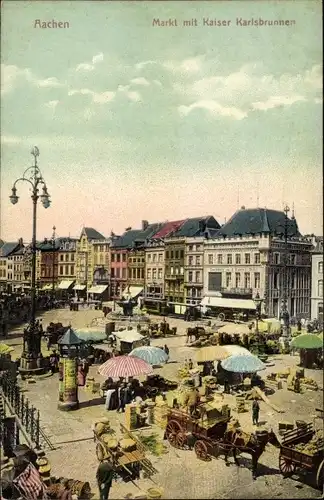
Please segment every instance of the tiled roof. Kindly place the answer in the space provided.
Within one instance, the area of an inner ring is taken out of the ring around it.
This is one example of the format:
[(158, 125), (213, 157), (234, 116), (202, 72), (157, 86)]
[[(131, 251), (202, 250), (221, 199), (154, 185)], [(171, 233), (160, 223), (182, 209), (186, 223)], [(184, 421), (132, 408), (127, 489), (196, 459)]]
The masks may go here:
[(37, 242), (37, 250), (44, 251), (44, 252), (47, 251), (59, 250), (60, 248), (60, 241), (59, 239), (55, 239), (55, 242), (54, 247), (51, 240), (47, 240), (42, 242)]
[(141, 234), (142, 230), (129, 230), (125, 232), (111, 244), (112, 248), (130, 248), (133, 246), (134, 242), (138, 237)]
[(11, 255), (22, 255), (26, 252), (25, 251), (24, 247), (21, 247), (19, 248), (13, 252), (12, 253)]
[(0, 249), (0, 256), (2, 257), (6, 257), (10, 255), (15, 249), (19, 247), (19, 243), (17, 242), (6, 242), (8, 243), (4, 243)]
[[(263, 208), (257, 208), (255, 209), (242, 209), (236, 212), (226, 224), (222, 227), (218, 233), (218, 236), (229, 236), (253, 234), (259, 234), (264, 233), (274, 235), (280, 235), (285, 233), (285, 213), (280, 211)], [(301, 236), (299, 232), (297, 223), (295, 218), (288, 218), (287, 232), (289, 237), (297, 237)]]
[(181, 220), (179, 221), (174, 221), (166, 222), (159, 231), (155, 234), (154, 233), (153, 239), (158, 239), (166, 237), (170, 235), (180, 227), (185, 221), (186, 220)]
[(204, 217), (200, 217), (187, 219), (179, 229), (171, 236), (178, 237), (186, 237), (203, 236), (207, 232), (208, 234), (208, 229), (213, 229), (217, 230), (221, 227), (213, 216), (206, 216)]
[(161, 228), (163, 224), (161, 223), (151, 223), (153, 224), (149, 224), (146, 229), (141, 231), (139, 235), (137, 236), (136, 240), (139, 241), (144, 241), (149, 238), (152, 238)]
[(89, 240), (94, 239), (105, 239), (105, 237), (100, 233), (93, 228), (85, 227), (83, 229), (86, 235)]

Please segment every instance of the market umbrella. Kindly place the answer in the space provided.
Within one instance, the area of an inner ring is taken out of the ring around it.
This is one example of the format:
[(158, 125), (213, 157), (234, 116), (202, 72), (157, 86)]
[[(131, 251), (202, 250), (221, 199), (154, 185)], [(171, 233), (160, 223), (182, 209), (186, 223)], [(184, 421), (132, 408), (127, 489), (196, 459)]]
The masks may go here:
[(218, 345), (214, 346), (209, 346), (203, 347), (199, 349), (196, 354), (196, 361), (202, 363), (202, 362), (206, 362), (218, 360), (222, 360), (228, 357), (229, 353), (221, 346)]
[(101, 342), (104, 340), (106, 340), (107, 336), (105, 332), (96, 328), (81, 328), (75, 330), (75, 333), (79, 339), (85, 342), (91, 341), (94, 342)]
[(292, 340), (291, 343), (291, 347), (297, 349), (319, 349), (323, 348), (323, 340), (320, 339), (318, 335), (310, 333), (306, 333), (299, 335)]
[(110, 359), (100, 366), (98, 371), (100, 375), (108, 378), (109, 377), (116, 379), (120, 377), (124, 377), (124, 378), (142, 375), (152, 374), (153, 372), (152, 366), (143, 360), (136, 357), (130, 356), (118, 356)]
[(264, 369), (267, 367), (259, 359), (259, 358), (255, 356), (250, 354), (251, 355), (234, 355), (229, 357), (221, 362), (221, 366), (227, 371), (238, 373), (253, 373)]
[(13, 347), (3, 343), (0, 343), (0, 354), (8, 354), (14, 350), (14, 348)]
[(169, 357), (164, 350), (157, 347), (151, 346), (141, 346), (132, 350), (129, 356), (133, 356), (143, 360), (151, 365), (159, 365), (167, 362)]

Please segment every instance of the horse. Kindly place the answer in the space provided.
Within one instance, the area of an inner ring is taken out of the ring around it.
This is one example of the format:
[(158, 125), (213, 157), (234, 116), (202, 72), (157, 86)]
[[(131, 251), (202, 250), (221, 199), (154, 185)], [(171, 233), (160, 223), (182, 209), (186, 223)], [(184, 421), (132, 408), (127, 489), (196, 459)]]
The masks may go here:
[(195, 341), (199, 339), (200, 335), (200, 331), (199, 331), (200, 329), (202, 334), (204, 331), (204, 329), (200, 327), (196, 326), (194, 327), (188, 327), (187, 330), (187, 343), (192, 341), (192, 338), (193, 336)]
[(229, 429), (224, 433), (223, 443), (225, 444), (224, 451), (226, 464), (228, 465), (228, 456), (232, 450), (233, 456), (236, 465), (240, 466), (237, 456), (237, 451), (251, 455), (252, 459), (252, 476), (255, 480), (257, 476), (257, 468), (259, 459), (265, 450), (266, 445), (269, 443), (276, 447), (280, 447), (280, 443), (276, 435), (272, 430), (253, 433), (249, 434), (245, 433), (239, 429)]

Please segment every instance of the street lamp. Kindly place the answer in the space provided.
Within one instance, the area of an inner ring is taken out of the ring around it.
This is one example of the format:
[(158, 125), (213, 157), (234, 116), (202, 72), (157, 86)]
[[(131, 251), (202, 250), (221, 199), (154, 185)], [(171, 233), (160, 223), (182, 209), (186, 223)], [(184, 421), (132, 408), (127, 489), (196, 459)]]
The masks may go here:
[[(45, 181), (37, 164), (37, 158), (39, 155), (39, 149), (35, 146), (31, 152), (34, 158), (34, 164), (25, 170), (22, 177), (17, 179), (14, 183), (11, 196), (9, 197), (12, 204), (17, 204), (18, 200), (16, 184), (20, 181), (28, 182), (31, 186), (32, 190), (33, 211), (32, 226), (32, 243), (31, 247), (32, 257), (31, 296), (31, 313), (28, 327), (24, 331), (24, 346), (19, 369), (22, 374), (35, 374), (43, 372), (43, 361), (41, 351), (41, 333), (36, 323), (36, 230), (37, 208), (37, 202), (39, 197), (44, 208), (50, 207), (50, 198)], [(39, 196), (39, 189), (42, 184), (42, 195)]]
[(287, 204), (284, 208), (285, 217), (284, 232), (284, 241), (285, 245), (284, 249), (283, 284), (282, 295), (281, 312), (280, 317), (282, 328), (282, 336), (280, 337), (280, 341), (283, 351), (289, 349), (290, 331), (290, 317), (288, 309), (288, 268), (287, 270), (288, 264), (288, 213), (290, 210)]
[(263, 301), (258, 292), (257, 293), (253, 300), (256, 306), (256, 317), (255, 315), (256, 323), (256, 327), (255, 331), (256, 337), (256, 354), (260, 354), (260, 344), (259, 325), (259, 321), (261, 318), (261, 305)]
[[(56, 237), (55, 232), (56, 228), (57, 227), (53, 226), (53, 232), (51, 241), (52, 245), (52, 301), (54, 304), (55, 290), (55, 239)], [(52, 306), (53, 308), (53, 303)]]

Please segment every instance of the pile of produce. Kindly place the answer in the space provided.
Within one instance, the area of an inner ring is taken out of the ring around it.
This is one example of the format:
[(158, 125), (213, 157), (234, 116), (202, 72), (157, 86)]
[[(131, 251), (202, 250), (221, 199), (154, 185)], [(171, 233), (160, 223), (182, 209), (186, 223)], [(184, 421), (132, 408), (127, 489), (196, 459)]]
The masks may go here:
[(184, 379), (189, 377), (189, 369), (185, 367), (180, 367), (178, 370), (178, 376), (180, 379)]
[(314, 390), (318, 390), (318, 385), (315, 380), (314, 380), (311, 378), (301, 378), (300, 381), (301, 383), (311, 387)]
[(295, 445), (294, 449), (301, 452), (305, 453), (309, 455), (314, 455), (319, 451), (323, 451), (324, 449), (324, 437), (323, 430), (317, 430), (312, 438), (309, 442), (305, 443), (300, 443), (296, 445)]
[(147, 435), (140, 435), (139, 437), (141, 441), (148, 449), (152, 454), (156, 456), (160, 456), (166, 453), (168, 453), (168, 450), (159, 437), (158, 434), (154, 433), (155, 434)]

